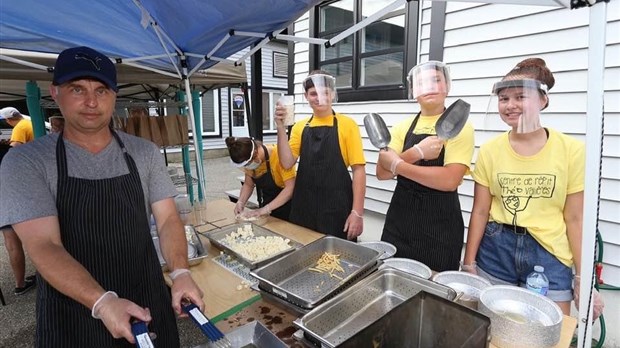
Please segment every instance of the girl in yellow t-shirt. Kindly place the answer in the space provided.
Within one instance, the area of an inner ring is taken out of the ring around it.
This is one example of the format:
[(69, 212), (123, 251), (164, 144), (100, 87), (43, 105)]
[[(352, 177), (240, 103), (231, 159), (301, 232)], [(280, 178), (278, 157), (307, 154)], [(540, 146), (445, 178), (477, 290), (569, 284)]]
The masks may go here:
[[(584, 144), (555, 130), (541, 127), (538, 113), (550, 103), (547, 92), (555, 83), (553, 75), (541, 58), (531, 58), (521, 62), (500, 81), (494, 85), (493, 91), (498, 97), (498, 109), (501, 119), (512, 129), (481, 146), (473, 174), (475, 185), (474, 203), (469, 225), (467, 243), (462, 269), (484, 276), (496, 284), (508, 284), (525, 286), (527, 276), (537, 264), (542, 266), (550, 282), (546, 296), (555, 301), (566, 315), (570, 313), (570, 302), (573, 298), (572, 285), (573, 280), (572, 267), (580, 274), (580, 259), (583, 203), (585, 151)], [(601, 301), (595, 301), (595, 311), (602, 310)]]

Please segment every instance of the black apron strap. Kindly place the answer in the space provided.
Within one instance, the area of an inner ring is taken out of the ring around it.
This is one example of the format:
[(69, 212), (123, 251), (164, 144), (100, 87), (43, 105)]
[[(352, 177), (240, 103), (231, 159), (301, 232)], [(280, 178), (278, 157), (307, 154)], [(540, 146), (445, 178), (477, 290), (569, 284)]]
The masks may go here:
[[(273, 177), (268, 149), (265, 145), (261, 145), (264, 152), (267, 171), (264, 174), (257, 178), (253, 177), (254, 182), (257, 190), (257, 196), (260, 197), (258, 206), (263, 207), (271, 202), (279, 195), (283, 188), (278, 187), (274, 181)], [(280, 207), (272, 211), (271, 215), (280, 219), (288, 221), (290, 213), (290, 200)]]

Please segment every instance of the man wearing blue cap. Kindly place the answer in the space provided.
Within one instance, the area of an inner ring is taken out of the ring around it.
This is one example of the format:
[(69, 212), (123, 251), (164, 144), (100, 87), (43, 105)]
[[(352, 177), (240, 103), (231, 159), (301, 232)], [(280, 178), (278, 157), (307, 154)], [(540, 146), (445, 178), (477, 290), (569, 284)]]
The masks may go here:
[[(117, 87), (115, 66), (105, 55), (86, 47), (75, 47), (61, 52), (56, 62), (50, 93), (58, 105), (65, 119), (64, 131), (58, 134), (50, 134), (10, 151), (4, 159), (0, 172), (1, 177), (21, 177), (16, 184), (0, 186), (0, 211), (7, 212), (0, 217), (0, 226), (12, 225), (37, 268), (38, 274), (36, 347), (107, 347), (132, 346), (131, 322), (135, 319), (148, 322), (150, 331), (156, 334), (155, 344), (160, 347), (179, 347), (179, 341), (174, 312), (181, 314), (181, 300), (187, 298), (203, 309), (202, 293), (188, 271), (187, 246), (184, 230), (173, 200), (177, 192), (168, 175), (158, 147), (151, 142), (112, 130), (109, 126), (115, 106)], [(172, 288), (170, 293), (166, 286), (150, 233), (148, 216), (152, 212), (156, 220), (162, 253), (171, 272)]]

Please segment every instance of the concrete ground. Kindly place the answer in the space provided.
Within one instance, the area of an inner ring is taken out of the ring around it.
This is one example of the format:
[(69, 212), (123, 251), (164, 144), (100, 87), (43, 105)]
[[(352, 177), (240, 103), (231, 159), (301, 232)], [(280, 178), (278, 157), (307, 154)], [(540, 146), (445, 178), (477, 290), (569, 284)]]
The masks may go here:
[[(13, 275), (8, 260), (3, 238), (0, 238), (0, 287), (6, 301), (6, 306), (0, 305), (0, 347), (24, 348), (33, 346), (35, 331), (35, 309), (36, 289), (20, 296), (13, 295), (13, 290), (15, 285)], [(206, 183), (205, 188), (205, 196), (207, 201), (226, 199), (225, 191), (241, 187), (238, 178), (241, 174), (239, 170), (230, 166), (228, 157), (206, 159), (204, 162)], [(189, 319), (183, 319), (178, 321), (182, 347), (192, 347), (206, 342), (205, 338)], [(27, 259), (27, 275), (34, 274), (35, 270), (31, 262)], [(180, 163), (170, 163), (169, 166), (180, 166)]]

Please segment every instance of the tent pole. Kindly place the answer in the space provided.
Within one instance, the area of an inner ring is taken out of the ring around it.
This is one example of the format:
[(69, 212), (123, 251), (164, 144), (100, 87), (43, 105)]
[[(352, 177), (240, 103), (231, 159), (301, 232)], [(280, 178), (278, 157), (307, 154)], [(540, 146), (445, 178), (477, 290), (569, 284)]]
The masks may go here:
[[(199, 91), (192, 90), (191, 95), (191, 101), (193, 106), (193, 110), (195, 110), (195, 115), (194, 122), (195, 120), (195, 125), (194, 129), (200, 130), (193, 133), (194, 139), (194, 143), (197, 153), (200, 149), (199, 157), (203, 157), (202, 151), (203, 153), (202, 124), (202, 114), (200, 106), (200, 95)], [(202, 181), (198, 180), (198, 198), (201, 203), (204, 200), (202, 184)], [(198, 166), (197, 169), (198, 172)]]
[[(186, 184), (186, 191), (190, 199), (193, 203), (193, 181), (191, 173), (191, 169), (189, 151), (189, 145), (182, 145), (182, 159), (184, 176)], [(176, 94), (177, 101), (182, 102), (185, 98), (185, 91), (179, 90)], [(181, 115), (185, 115), (185, 107), (179, 107), (179, 112)]]
[[(202, 148), (198, 148), (197, 141), (197, 137), (201, 137), (201, 133), (197, 133), (196, 130), (195, 116), (192, 103), (188, 102), (187, 104), (189, 112), (188, 115), (190, 123), (191, 129), (194, 139), (195, 155), (197, 170), (197, 178), (199, 183), (197, 187), (199, 191), (198, 193), (198, 197), (204, 197), (204, 193), (203, 191), (205, 186), (204, 177), (204, 171), (202, 153)], [(188, 78), (183, 78), (186, 96), (191, 96), (191, 90), (190, 83)], [(182, 67), (185, 75), (187, 72), (187, 68), (186, 66)]]
[(603, 137), (604, 97), (604, 82), (607, 12), (607, 2), (601, 2), (590, 7), (589, 28), (587, 101), (586, 134), (586, 152), (585, 175), (584, 204), (582, 242), (581, 259), (581, 273), (584, 275), (580, 284), (578, 343), (579, 348), (591, 346), (592, 329), (592, 306), (590, 301), (594, 275), (594, 253), (596, 241), (596, 232), (598, 224), (598, 213), (599, 203), (601, 153)]
[(43, 113), (40, 104), (41, 93), (36, 81), (28, 81), (26, 84), (26, 89), (28, 112), (31, 118), (35, 138), (43, 136), (46, 134), (44, 119)]

